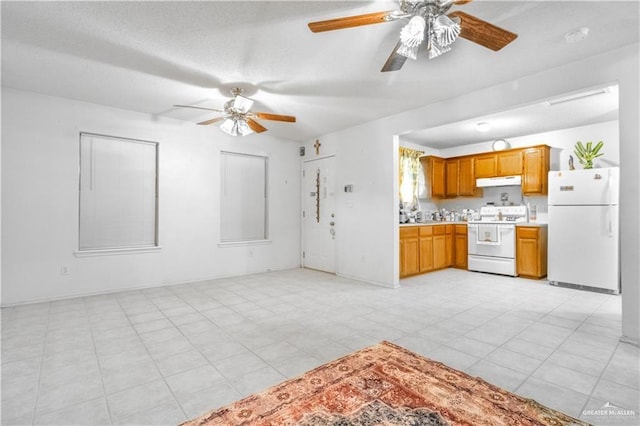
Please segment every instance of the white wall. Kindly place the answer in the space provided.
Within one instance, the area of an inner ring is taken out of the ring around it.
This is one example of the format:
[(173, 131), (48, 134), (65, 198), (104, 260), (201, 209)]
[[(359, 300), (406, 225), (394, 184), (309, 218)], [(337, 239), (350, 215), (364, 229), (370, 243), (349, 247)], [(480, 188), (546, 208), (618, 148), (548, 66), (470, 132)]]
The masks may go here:
[[(623, 324), (622, 334), (631, 341), (640, 342), (640, 242), (640, 222), (637, 215), (640, 210), (640, 173), (637, 165), (640, 159), (640, 131), (638, 122), (640, 91), (638, 80), (638, 43), (626, 47), (498, 85), (382, 119), (360, 126), (321, 136), (324, 153), (335, 152), (337, 159), (338, 186), (355, 182), (354, 207), (341, 209), (340, 223), (350, 227), (336, 237), (340, 256), (344, 256), (350, 261), (339, 261), (337, 273), (391, 286), (398, 285), (398, 262), (399, 258), (397, 212), (398, 199), (397, 186), (398, 135), (410, 129), (427, 128), (472, 118), (543, 100), (550, 97), (591, 87), (618, 82), (620, 91), (620, 161), (622, 178), (621, 197), (621, 221), (623, 232), (621, 241)], [(305, 142), (307, 153), (312, 153), (314, 140)], [(362, 255), (369, 260), (364, 262), (353, 261)]]
[[(298, 143), (277, 140), (267, 135), (253, 135), (242, 138), (231, 138), (215, 128), (95, 105), (3, 88), (2, 95), (2, 305), (223, 277), (298, 267), (300, 248), (300, 171), (298, 159)], [(78, 258), (73, 255), (78, 246), (78, 171), (79, 135), (81, 131), (159, 142), (159, 235), (162, 248), (158, 253), (130, 254)], [(219, 248), (219, 191), (220, 181), (219, 150), (227, 150), (269, 156), (269, 228), (272, 244)], [(69, 275), (61, 275), (61, 266), (69, 267)]]

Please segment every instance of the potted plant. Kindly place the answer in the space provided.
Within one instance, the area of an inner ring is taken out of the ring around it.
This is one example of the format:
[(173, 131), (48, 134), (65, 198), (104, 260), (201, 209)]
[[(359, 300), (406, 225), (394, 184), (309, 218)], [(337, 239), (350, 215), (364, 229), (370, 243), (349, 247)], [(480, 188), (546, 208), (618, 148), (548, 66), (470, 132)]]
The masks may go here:
[(593, 160), (604, 155), (605, 154), (600, 152), (604, 144), (603, 141), (599, 141), (594, 147), (593, 142), (590, 141), (586, 143), (586, 147), (581, 141), (577, 141), (574, 152), (580, 163), (584, 169), (593, 169)]

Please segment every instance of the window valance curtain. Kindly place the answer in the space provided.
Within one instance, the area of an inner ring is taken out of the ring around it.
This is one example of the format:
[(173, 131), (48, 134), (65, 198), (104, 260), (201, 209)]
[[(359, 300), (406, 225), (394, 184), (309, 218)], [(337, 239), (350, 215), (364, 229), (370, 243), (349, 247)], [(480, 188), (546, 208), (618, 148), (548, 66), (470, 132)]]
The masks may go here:
[(399, 147), (399, 180), (400, 202), (403, 203), (409, 202), (415, 205), (417, 204), (418, 184), (418, 176), (420, 163), (419, 159), (424, 153), (423, 151), (419, 151), (404, 147)]

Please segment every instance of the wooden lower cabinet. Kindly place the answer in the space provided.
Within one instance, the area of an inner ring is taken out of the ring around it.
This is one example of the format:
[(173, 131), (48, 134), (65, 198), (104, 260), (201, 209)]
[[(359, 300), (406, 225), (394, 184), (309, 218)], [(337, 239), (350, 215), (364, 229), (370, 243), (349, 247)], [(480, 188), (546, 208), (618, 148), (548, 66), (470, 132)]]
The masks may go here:
[(400, 278), (454, 266), (458, 268), (466, 269), (466, 258), (467, 254), (466, 239), (467, 225), (442, 224), (444, 225), (420, 225), (409, 227), (401, 227), (400, 232)]
[(454, 242), (453, 233), (453, 225), (445, 225), (445, 267), (449, 267), (453, 266), (453, 258), (454, 252), (453, 254), (454, 247), (453, 240)]
[(467, 225), (454, 225), (455, 230), (454, 233), (454, 256), (453, 267), (461, 269), (468, 269), (468, 246), (467, 229)]
[(419, 273), (428, 272), (434, 270), (433, 241), (432, 226), (419, 226)]
[(403, 277), (419, 273), (419, 229), (416, 227), (406, 228), (400, 229), (400, 276)]
[(437, 235), (433, 237), (433, 259), (434, 269), (442, 269), (446, 267), (446, 235)]
[(547, 276), (547, 228), (542, 226), (538, 227), (516, 226), (516, 264), (517, 274), (522, 277), (539, 279)]

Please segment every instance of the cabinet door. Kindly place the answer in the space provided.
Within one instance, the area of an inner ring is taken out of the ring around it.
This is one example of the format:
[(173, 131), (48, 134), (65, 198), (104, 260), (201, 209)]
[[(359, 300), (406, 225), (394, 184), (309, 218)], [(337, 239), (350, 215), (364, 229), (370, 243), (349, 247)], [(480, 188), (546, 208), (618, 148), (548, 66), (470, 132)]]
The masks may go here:
[(434, 269), (433, 260), (433, 238), (430, 236), (426, 237), (420, 237), (419, 242), (419, 272), (425, 272), (431, 271)]
[(476, 195), (476, 182), (474, 164), (474, 157), (465, 157), (458, 160), (458, 195), (463, 196), (472, 196)]
[(453, 266), (454, 244), (454, 238), (453, 234), (448, 233), (447, 235), (446, 233), (445, 244), (445, 267), (449, 267)]
[(445, 181), (445, 172), (446, 174), (445, 160), (441, 158), (432, 156), (427, 156), (420, 159), (423, 169), (425, 177), (425, 181), (427, 189), (428, 197), (433, 198), (444, 198), (446, 194)]
[(531, 278), (542, 278), (547, 275), (547, 227), (534, 227), (518, 226), (516, 229), (516, 270), (518, 275)]
[(504, 176), (521, 175), (523, 171), (523, 159), (521, 150), (512, 150), (498, 153), (497, 158), (497, 176)]
[(431, 190), (432, 197), (438, 197), (443, 198), (446, 196), (445, 183), (446, 170), (445, 167), (445, 160), (438, 158), (433, 158), (432, 165)]
[(446, 267), (446, 235), (435, 235), (433, 238), (433, 263), (434, 269), (442, 269)]
[(400, 240), (400, 276), (402, 277), (417, 274), (419, 271), (419, 246), (417, 237), (411, 237), (409, 238), (404, 238)]
[(497, 155), (493, 153), (489, 154), (486, 154), (475, 156), (475, 178), (489, 178), (497, 176)]
[(523, 150), (523, 165), (522, 188), (523, 195), (547, 195), (547, 185), (549, 166), (549, 147), (536, 147)]
[(467, 269), (467, 262), (468, 248), (467, 241), (468, 229), (467, 225), (454, 225), (454, 229), (453, 256), (453, 266), (457, 268), (463, 269)]
[(534, 277), (539, 276), (538, 259), (538, 240), (533, 238), (518, 238), (517, 243), (517, 251), (516, 266), (518, 275), (529, 276)]
[(462, 269), (467, 269), (468, 252), (467, 251), (467, 234), (457, 234), (457, 232), (455, 236), (454, 247), (454, 267)]
[(446, 197), (457, 197), (459, 194), (459, 161), (456, 159), (452, 160), (446, 160)]

